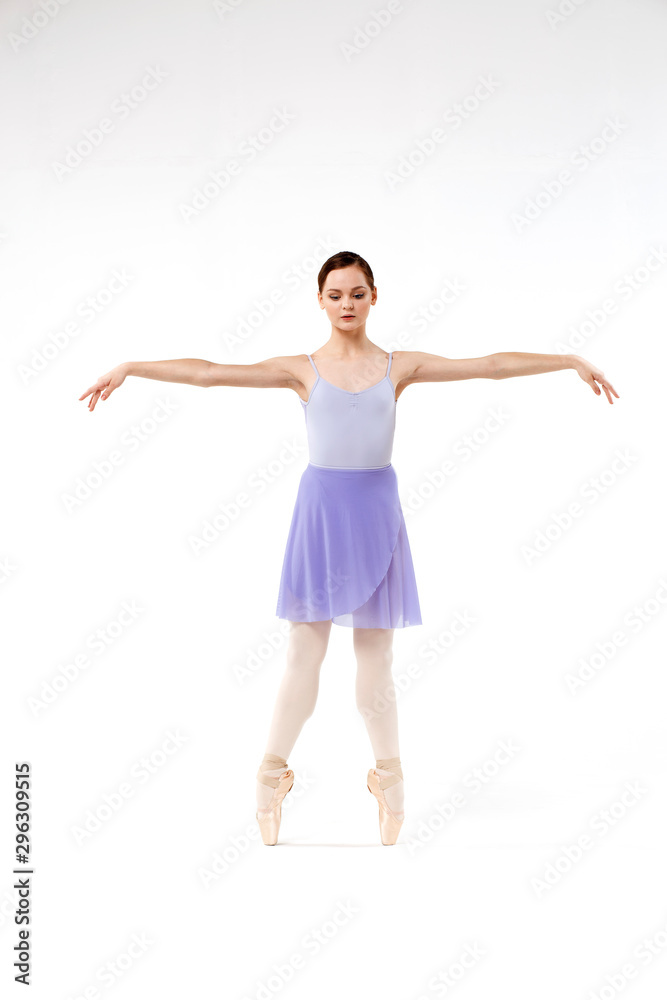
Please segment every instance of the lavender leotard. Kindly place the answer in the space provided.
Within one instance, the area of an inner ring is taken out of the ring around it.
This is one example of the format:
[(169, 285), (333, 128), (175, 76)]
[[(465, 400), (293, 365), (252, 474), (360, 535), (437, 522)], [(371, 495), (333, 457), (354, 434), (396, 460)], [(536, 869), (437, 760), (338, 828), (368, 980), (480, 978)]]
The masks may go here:
[(302, 401), (306, 421), (310, 463), (323, 468), (356, 469), (374, 469), (388, 466), (391, 461), (395, 427), (396, 409), (395, 389), (389, 375), (393, 358), (390, 351), (386, 374), (381, 381), (359, 392), (352, 392), (339, 388), (321, 377), (311, 356), (307, 356), (317, 376), (307, 402)]

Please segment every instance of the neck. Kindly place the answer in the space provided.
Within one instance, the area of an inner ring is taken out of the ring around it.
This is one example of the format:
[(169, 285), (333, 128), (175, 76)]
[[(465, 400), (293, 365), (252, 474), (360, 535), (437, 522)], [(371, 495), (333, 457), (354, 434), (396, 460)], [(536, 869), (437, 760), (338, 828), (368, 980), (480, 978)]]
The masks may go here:
[(340, 360), (352, 359), (376, 353), (382, 350), (368, 339), (363, 329), (342, 333), (333, 326), (329, 340), (317, 351), (321, 355), (323, 351), (326, 356)]

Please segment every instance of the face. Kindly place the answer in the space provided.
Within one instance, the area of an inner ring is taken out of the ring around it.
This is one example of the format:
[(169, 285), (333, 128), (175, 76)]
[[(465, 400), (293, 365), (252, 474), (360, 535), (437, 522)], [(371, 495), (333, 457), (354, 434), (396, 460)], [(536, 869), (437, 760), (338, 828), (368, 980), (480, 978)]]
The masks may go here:
[(363, 271), (357, 265), (333, 270), (326, 277), (322, 293), (318, 293), (318, 298), (321, 308), (324, 308), (333, 326), (342, 331), (363, 328), (371, 306), (376, 303), (377, 289), (371, 290)]

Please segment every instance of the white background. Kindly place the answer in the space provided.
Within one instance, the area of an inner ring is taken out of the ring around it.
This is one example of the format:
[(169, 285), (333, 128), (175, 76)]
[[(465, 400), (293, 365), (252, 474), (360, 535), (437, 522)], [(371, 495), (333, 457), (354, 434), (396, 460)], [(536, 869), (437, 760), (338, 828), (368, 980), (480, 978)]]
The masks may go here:
[[(3, 834), (0, 891), (2, 979), (14, 977), (13, 774), (15, 761), (31, 761), (33, 781), (32, 997), (162, 996), (464, 998), (657, 998), (667, 982), (664, 681), (667, 574), (664, 525), (664, 308), (667, 267), (665, 3), (640, 0), (529, 0), (401, 3), (378, 29), (379, 4), (239, 1), (3, 2), (0, 12), (2, 115), (2, 406)], [(380, 347), (470, 358), (502, 351), (580, 354), (604, 370), (621, 396), (611, 407), (570, 370), (500, 381), (479, 380), (411, 386), (399, 399), (394, 457), (419, 589), (424, 624), (396, 632), (394, 646), (407, 814), (398, 845), (388, 853), (380, 846), (376, 804), (364, 786), (374, 757), (355, 700), (351, 630), (333, 626), (316, 709), (289, 759), (298, 781), (286, 800), (278, 850), (264, 849), (254, 821), (255, 780), (283, 667), (288, 625), (274, 616), (283, 553), (299, 478), (307, 461), (303, 408), (291, 391), (191, 387), (133, 378), (91, 414), (78, 395), (120, 361), (192, 357), (237, 364), (318, 350), (331, 332), (316, 300), (316, 274), (326, 257), (345, 248), (369, 260), (379, 292), (366, 332)], [(196, 553), (191, 540), (244, 492), (251, 500)], [(243, 165), (224, 187), (210, 180), (235, 158)], [(265, 137), (254, 160), (241, 155), (249, 136)], [(458, 613), (475, 621), (457, 638), (449, 630)], [(281, 132), (266, 132), (277, 110), (292, 116)], [(576, 692), (566, 682), (599, 653)], [(457, 472), (427, 488), (449, 459)], [(101, 653), (89, 644), (98, 629), (108, 638)], [(208, 182), (202, 209), (183, 217)], [(467, 777), (478, 766), (485, 779), (476, 791)], [(484, 428), (491, 411), (504, 413), (501, 426)], [(469, 460), (460, 450), (466, 434), (476, 445)], [(502, 741), (517, 749), (494, 762)]]

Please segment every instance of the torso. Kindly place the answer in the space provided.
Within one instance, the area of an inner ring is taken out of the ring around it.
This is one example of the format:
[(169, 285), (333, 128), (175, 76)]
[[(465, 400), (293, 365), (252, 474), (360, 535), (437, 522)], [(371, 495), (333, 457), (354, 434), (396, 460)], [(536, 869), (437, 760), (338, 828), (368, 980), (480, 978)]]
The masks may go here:
[[(310, 464), (331, 469), (374, 469), (385, 468), (391, 464), (396, 415), (395, 386), (391, 379), (392, 355), (391, 351), (386, 358), (384, 371), (379, 378), (376, 363), (380, 355), (367, 356), (363, 373), (355, 363), (356, 388), (344, 388), (330, 381), (317, 367), (312, 356), (306, 356), (313, 373), (313, 382), (307, 400), (301, 399), (306, 423)], [(369, 383), (369, 376), (375, 379)]]
[[(389, 356), (389, 352), (377, 352), (352, 366), (349, 362), (334, 361), (326, 358), (321, 362), (317, 354), (311, 355), (319, 371), (321, 378), (338, 388), (349, 393), (360, 393), (380, 382), (385, 376)], [(307, 403), (317, 378), (306, 353), (294, 358), (294, 374), (298, 374), (299, 382), (293, 387), (302, 402)], [(394, 397), (396, 401), (406, 386), (400, 384), (400, 380), (396, 378), (396, 356), (394, 352), (389, 379), (394, 389)]]

